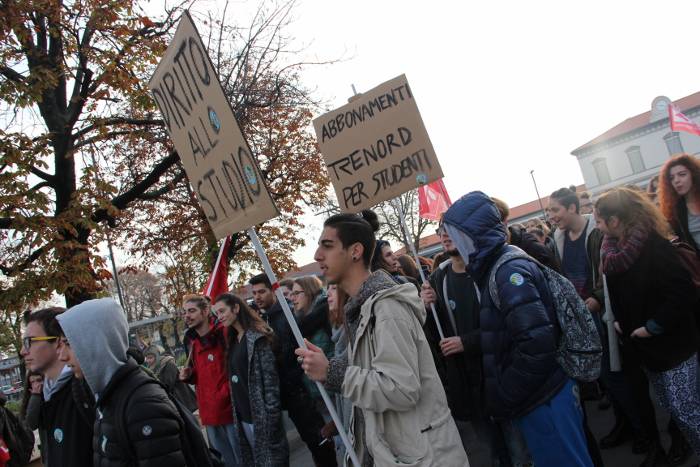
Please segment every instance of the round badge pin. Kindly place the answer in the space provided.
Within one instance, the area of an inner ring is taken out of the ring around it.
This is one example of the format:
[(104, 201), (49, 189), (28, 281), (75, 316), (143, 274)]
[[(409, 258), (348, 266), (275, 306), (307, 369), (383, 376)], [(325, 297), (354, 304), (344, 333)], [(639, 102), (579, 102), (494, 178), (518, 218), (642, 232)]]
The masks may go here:
[(424, 185), (427, 183), (428, 179), (427, 175), (422, 173), (418, 175), (417, 174), (416, 179), (417, 183), (421, 184), (419, 185)]
[(251, 166), (247, 165), (245, 167), (244, 165), (244, 170), (245, 176), (249, 185), (255, 185), (257, 182), (257, 178), (255, 172), (255, 171)]
[(215, 133), (219, 134), (221, 127), (221, 123), (219, 119), (217, 114), (212, 107), (208, 107), (208, 115), (210, 123), (211, 126)]
[(519, 273), (512, 273), (509, 279), (510, 283), (516, 286), (520, 286), (524, 283), (524, 279), (522, 275)]
[(214, 361), (214, 357), (213, 354), (208, 354), (207, 358), (210, 362)]
[(54, 438), (57, 443), (62, 443), (64, 436), (62, 429), (58, 428), (56, 428), (53, 433)]
[(153, 430), (151, 426), (149, 425), (144, 425), (141, 430), (143, 435), (145, 436), (149, 436), (152, 434)]
[(239, 382), (239, 379), (237, 375), (233, 375), (231, 379), (234, 384)]

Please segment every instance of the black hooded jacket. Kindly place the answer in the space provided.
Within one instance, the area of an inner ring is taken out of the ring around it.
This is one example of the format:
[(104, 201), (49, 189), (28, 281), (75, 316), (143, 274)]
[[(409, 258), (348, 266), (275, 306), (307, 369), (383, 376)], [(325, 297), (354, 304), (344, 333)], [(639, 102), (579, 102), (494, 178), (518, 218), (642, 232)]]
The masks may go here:
[[(186, 465), (180, 437), (182, 422), (176, 408), (163, 388), (158, 384), (145, 384), (151, 377), (137, 365), (133, 359), (129, 359), (114, 375), (98, 400), (92, 447), (94, 451), (94, 467), (157, 467), (161, 466), (178, 467)], [(124, 412), (119, 414), (120, 408), (124, 408)], [(119, 427), (123, 422), (124, 428)]]

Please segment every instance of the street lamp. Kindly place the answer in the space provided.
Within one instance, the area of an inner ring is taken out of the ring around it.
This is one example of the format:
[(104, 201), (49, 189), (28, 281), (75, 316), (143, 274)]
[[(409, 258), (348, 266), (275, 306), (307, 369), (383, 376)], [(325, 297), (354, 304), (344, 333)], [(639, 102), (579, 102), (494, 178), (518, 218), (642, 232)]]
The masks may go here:
[(544, 220), (547, 220), (547, 217), (546, 212), (543, 206), (542, 202), (536, 182), (534, 175), (534, 169), (530, 171), (530, 174), (532, 178), (537, 197)]

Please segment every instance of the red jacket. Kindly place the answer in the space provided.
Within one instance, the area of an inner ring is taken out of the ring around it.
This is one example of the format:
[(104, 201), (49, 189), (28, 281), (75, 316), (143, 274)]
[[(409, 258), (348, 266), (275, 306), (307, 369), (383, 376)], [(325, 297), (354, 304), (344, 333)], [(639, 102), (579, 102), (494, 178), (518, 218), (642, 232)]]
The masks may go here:
[(196, 393), (200, 416), (202, 425), (213, 426), (230, 424), (234, 422), (229, 385), (225, 352), (224, 327), (216, 324), (205, 336), (200, 336), (193, 330), (187, 333), (190, 342), (192, 374), (190, 382), (196, 386)]

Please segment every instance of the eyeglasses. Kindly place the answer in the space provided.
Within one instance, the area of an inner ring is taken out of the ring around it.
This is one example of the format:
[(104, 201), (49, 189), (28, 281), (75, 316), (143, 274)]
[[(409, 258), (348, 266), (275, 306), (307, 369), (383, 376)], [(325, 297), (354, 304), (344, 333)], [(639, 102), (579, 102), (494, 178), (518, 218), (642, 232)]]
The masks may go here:
[(305, 293), (303, 292), (305, 291), (293, 291), (289, 294), (296, 297), (300, 295)]
[(31, 346), (32, 342), (49, 341), (50, 341), (58, 339), (60, 338), (56, 336), (40, 336), (36, 337), (28, 336), (22, 339), (23, 348), (27, 350), (29, 350)]

